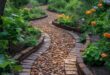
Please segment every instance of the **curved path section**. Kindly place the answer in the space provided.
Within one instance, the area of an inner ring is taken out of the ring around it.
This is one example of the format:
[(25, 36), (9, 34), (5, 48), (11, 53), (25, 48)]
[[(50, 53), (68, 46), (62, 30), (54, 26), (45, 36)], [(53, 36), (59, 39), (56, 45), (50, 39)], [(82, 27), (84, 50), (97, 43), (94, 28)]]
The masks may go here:
[(51, 44), (50, 48), (46, 51), (40, 56), (38, 57), (40, 58), (37, 58), (32, 67), (31, 74), (32, 75), (68, 75), (65, 72), (65, 64), (64, 59), (66, 59), (69, 54), (69, 53), (72, 49), (73, 48), (74, 48), (75, 41), (73, 37), (64, 30), (60, 28), (56, 27), (50, 23), (55, 19), (56, 19), (58, 14), (51, 12), (50, 12), (46, 10), (47, 6), (46, 6), (41, 7), (45, 10), (48, 15), (48, 17), (44, 19), (36, 20), (31, 22), (33, 25), (34, 26), (39, 28), (44, 32), (48, 34), (49, 34), (50, 37), (52, 41)]

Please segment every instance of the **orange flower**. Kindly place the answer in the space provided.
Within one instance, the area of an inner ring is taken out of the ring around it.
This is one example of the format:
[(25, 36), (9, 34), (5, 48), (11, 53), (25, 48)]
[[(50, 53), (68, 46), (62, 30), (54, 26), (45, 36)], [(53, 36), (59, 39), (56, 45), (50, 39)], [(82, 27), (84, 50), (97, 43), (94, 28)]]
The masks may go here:
[(102, 8), (103, 4), (101, 3), (100, 2), (97, 6), (100, 8)]
[(93, 8), (89, 11), (94, 12), (97, 10)]
[(87, 15), (91, 15), (93, 13), (89, 10), (88, 10), (84, 13)]
[(108, 57), (108, 54), (104, 53), (103, 54), (102, 52), (101, 57), (104, 58)]
[(96, 26), (97, 22), (96, 24), (96, 21), (92, 21), (91, 24), (92, 26)]
[(103, 36), (107, 38), (110, 38), (110, 33), (104, 33)]

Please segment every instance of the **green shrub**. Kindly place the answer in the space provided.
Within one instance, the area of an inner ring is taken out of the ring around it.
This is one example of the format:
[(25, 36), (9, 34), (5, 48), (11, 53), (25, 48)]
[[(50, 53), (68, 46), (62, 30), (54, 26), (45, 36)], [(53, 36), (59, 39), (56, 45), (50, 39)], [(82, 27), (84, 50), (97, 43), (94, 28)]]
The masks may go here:
[(29, 0), (10, 0), (13, 6), (16, 6), (14, 7), (18, 8), (25, 5), (29, 3)]
[(94, 6), (98, 4), (99, 0), (82, 0), (82, 1), (85, 5), (87, 10), (88, 9), (89, 9)]
[[(21, 44), (27, 46), (34, 46), (38, 43), (38, 39), (39, 39), (41, 35), (41, 31), (38, 29), (33, 28), (28, 22), (24, 19), (26, 15), (29, 15), (22, 12), (21, 13), (22, 8), (21, 10), (20, 7), (25, 5), (28, 4), (29, 0), (11, 0), (11, 2), (8, 0), (4, 13), (4, 16), (1, 17), (3, 22), (3, 23), (4, 24), (0, 25), (0, 29), (2, 29), (2, 31), (0, 33), (0, 75), (9, 75), (9, 73), (12, 73), (17, 71), (17, 72), (21, 70), (21, 66), (19, 66), (17, 62), (13, 59), (12, 59), (10, 54), (12, 50), (9, 49), (11, 49), (10, 47), (11, 43), (13, 45), (17, 45)], [(31, 16), (33, 19), (34, 15), (36, 18), (35, 13), (38, 12), (38, 14), (37, 15), (41, 14), (40, 15), (40, 18), (44, 13), (41, 12), (43, 11), (39, 11), (41, 10), (36, 8), (30, 11), (30, 13), (35, 14)], [(12, 54), (14, 52), (13, 50)], [(36, 16), (38, 17), (39, 17), (39, 16)]]
[(27, 8), (20, 9), (20, 11), (22, 15), (24, 18), (24, 19), (29, 20), (36, 19), (41, 17), (45, 15), (45, 11), (44, 13), (43, 10), (39, 8), (35, 7), (31, 9)]
[[(3, 18), (3, 23), (2, 27), (4, 31), (2, 32), (1, 33), (1, 39), (4, 39), (11, 40), (11, 42), (15, 44), (16, 41), (16, 43), (19, 42), (17, 43), (25, 41), (26, 39), (24, 38), (31, 36), (29, 37), (33, 36), (37, 36), (33, 38), (35, 38), (40, 35), (35, 35), (38, 34), (36, 32), (36, 30), (30, 26), (29, 26), (28, 22), (27, 22), (21, 17), (17, 15), (12, 16), (14, 17), (10, 16), (12, 17), (3, 17), (2, 20)], [(36, 33), (37, 34), (34, 34), (32, 33)]]
[(23, 70), (22, 69), (22, 67), (21, 66), (16, 64), (16, 61), (12, 59), (8, 56), (1, 54), (0, 55), (0, 75), (8, 75), (10, 73), (14, 74), (13, 73), (15, 72)]
[(36, 0), (30, 0), (29, 3), (29, 5), (33, 7), (38, 6), (39, 6), (39, 2)]
[(72, 27), (73, 23), (72, 25), (72, 18), (69, 16), (62, 14), (58, 16), (57, 22), (61, 25)]
[(85, 51), (83, 55), (83, 56), (85, 63), (86, 63), (93, 66), (101, 66), (103, 63), (103, 59), (102, 61), (100, 54), (101, 56), (101, 50), (97, 47), (98, 46), (93, 44), (89, 46)]
[(65, 0), (57, 0), (59, 1), (55, 0), (51, 0), (49, 1), (50, 3), (48, 9), (53, 11), (58, 12), (60, 13), (65, 12), (65, 7), (67, 3)]
[[(29, 8), (24, 8), (18, 9), (14, 7), (10, 6), (6, 7), (5, 10), (4, 15), (6, 16), (10, 16), (10, 17), (14, 15), (18, 15), (21, 16), (26, 20), (30, 20), (39, 18), (45, 15), (45, 13), (42, 9), (37, 7)], [(12, 13), (13, 13), (13, 14), (12, 15)]]
[(73, 13), (77, 13), (76, 16), (78, 13), (82, 13), (80, 12), (79, 12), (81, 5), (81, 1), (77, 0), (70, 0), (70, 1), (66, 6), (67, 13), (71, 14), (72, 15)]

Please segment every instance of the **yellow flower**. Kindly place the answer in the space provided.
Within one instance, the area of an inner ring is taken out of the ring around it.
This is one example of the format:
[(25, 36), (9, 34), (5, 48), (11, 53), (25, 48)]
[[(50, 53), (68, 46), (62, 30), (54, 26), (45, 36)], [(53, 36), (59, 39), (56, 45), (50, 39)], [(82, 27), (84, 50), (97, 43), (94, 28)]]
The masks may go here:
[(61, 14), (57, 16), (59, 17), (57, 18), (61, 18), (65, 16), (64, 14)]
[(58, 19), (67, 20), (71, 20), (72, 18), (71, 17), (64, 14), (60, 14), (59, 16), (58, 14)]
[(71, 17), (69, 16), (64, 16), (65, 19), (71, 19)]

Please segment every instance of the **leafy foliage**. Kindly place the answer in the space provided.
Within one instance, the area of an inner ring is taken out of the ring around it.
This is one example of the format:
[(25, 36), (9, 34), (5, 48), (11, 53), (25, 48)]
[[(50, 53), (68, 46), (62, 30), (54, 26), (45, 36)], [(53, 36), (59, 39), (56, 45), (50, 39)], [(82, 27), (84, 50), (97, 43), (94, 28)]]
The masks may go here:
[(45, 11), (44, 13), (40, 8), (33, 7), (35, 8), (29, 9), (30, 8), (25, 8), (20, 10), (21, 13), (24, 18), (24, 19), (29, 20), (36, 19), (41, 17), (45, 15)]
[(10, 0), (13, 6), (17, 8), (21, 7), (29, 3), (29, 0)]
[(93, 66), (95, 65), (96, 67), (96, 65), (99, 66), (103, 64), (103, 59), (102, 61), (100, 54), (101, 56), (101, 51), (99, 50), (97, 46), (93, 45), (90, 45), (85, 51), (83, 57), (86, 63)]
[(63, 9), (67, 6), (64, 6), (68, 3), (64, 0), (57, 0), (59, 1), (55, 0), (49, 0), (50, 5), (49, 6), (48, 8), (49, 10), (61, 13), (65, 12), (65, 9)]
[(0, 75), (4, 74), (3, 73), (7, 74), (5, 73), (11, 73), (22, 70), (22, 67), (19, 65), (17, 65), (15, 60), (8, 58), (10, 57), (5, 56), (2, 54), (0, 54)]
[(63, 14), (62, 14), (58, 16), (57, 22), (62, 25), (71, 26), (72, 26), (72, 18), (69, 16), (67, 16)]
[[(41, 14), (40, 15), (40, 16), (37, 16), (39, 17), (45, 13), (39, 12), (38, 11), (40, 11), (40, 9), (35, 8), (28, 12), (31, 14), (27, 14), (23, 13), (28, 11), (24, 11), (24, 9), (19, 8), (21, 7), (28, 3), (30, 1), (28, 0), (23, 0), (25, 1), (19, 0), (8, 0), (7, 3), (4, 13), (4, 16), (1, 17), (3, 22), (3, 23), (4, 24), (0, 25), (0, 29), (2, 29), (2, 31), (0, 33), (0, 75), (2, 75), (6, 74), (11, 73), (22, 70), (22, 67), (18, 64), (19, 63), (10, 57), (11, 55), (9, 54), (11, 50), (10, 46), (11, 44), (13, 45), (17, 45), (21, 44), (27, 46), (35, 46), (38, 42), (38, 40), (41, 35), (41, 31), (39, 29), (35, 28), (32, 27), (28, 22), (25, 17), (26, 15), (30, 15), (27, 17), (30, 18), (37, 17), (36, 15), (35, 17), (35, 14), (37, 11), (38, 13), (37, 15)], [(15, 52), (16, 51), (12, 51), (11, 53)]]

